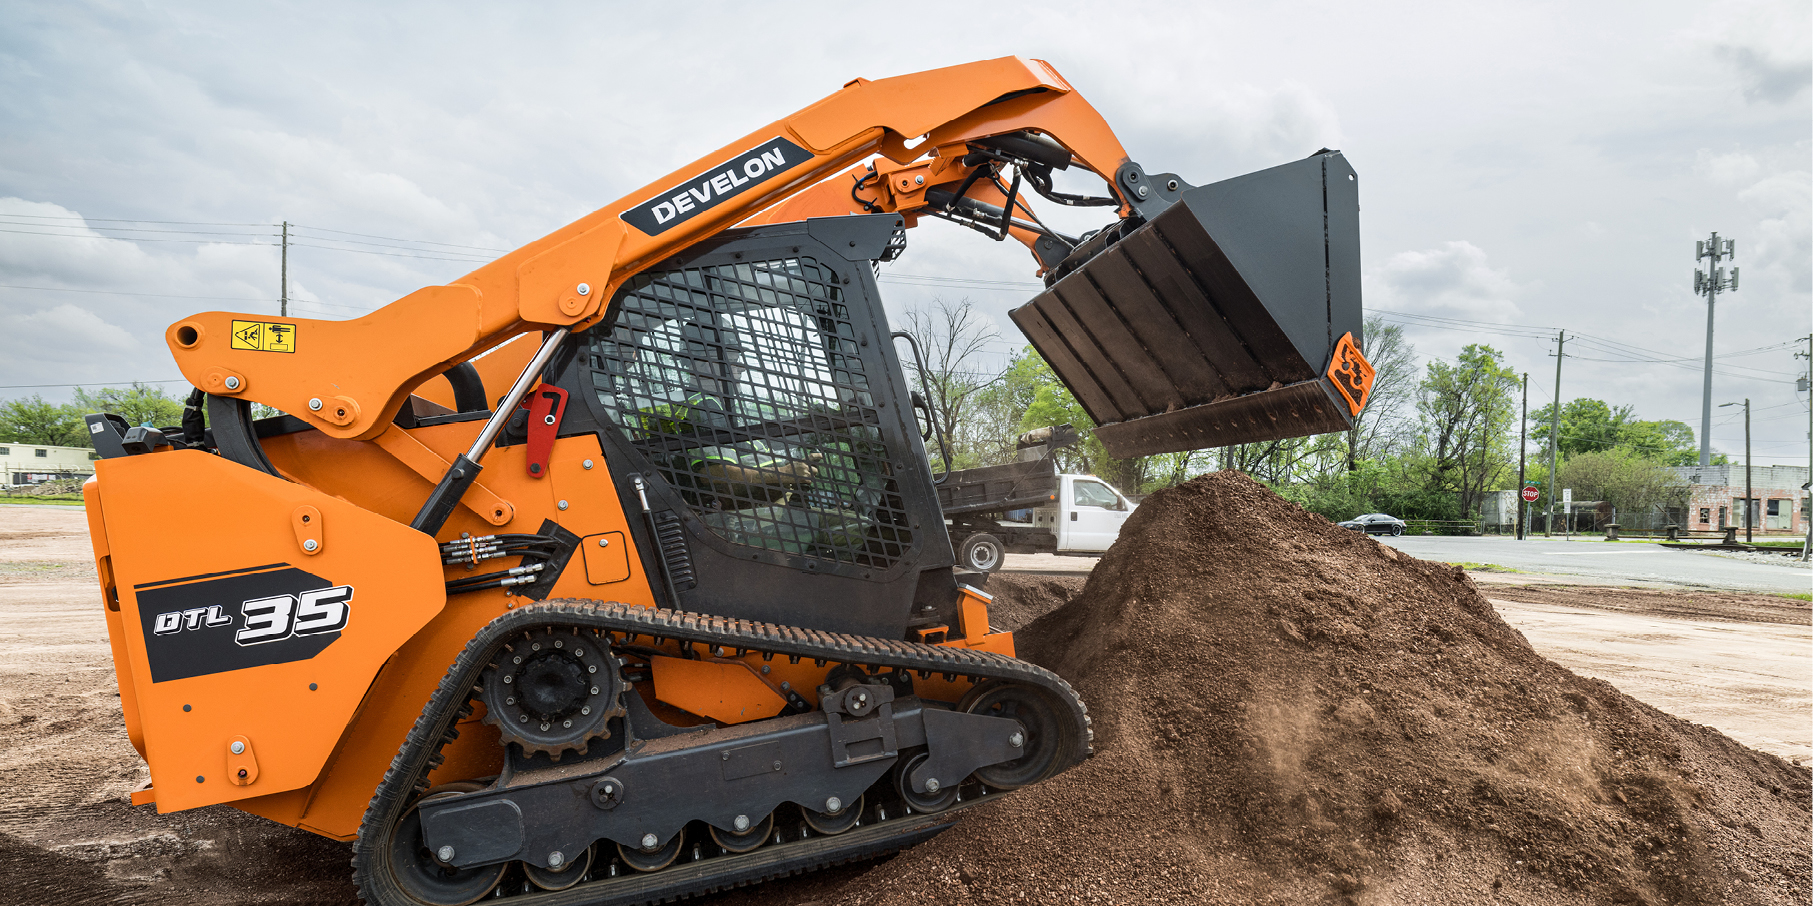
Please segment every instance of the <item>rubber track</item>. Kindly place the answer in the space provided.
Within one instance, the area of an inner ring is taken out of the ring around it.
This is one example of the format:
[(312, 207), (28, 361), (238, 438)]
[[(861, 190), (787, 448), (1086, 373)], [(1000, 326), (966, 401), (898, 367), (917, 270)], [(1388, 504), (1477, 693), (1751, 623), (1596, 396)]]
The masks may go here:
[[(457, 721), (470, 715), (482, 672), (505, 642), (523, 630), (546, 625), (574, 626), (603, 632), (647, 636), (840, 663), (1012, 681), (1045, 688), (1069, 706), (1075, 721), (1077, 761), (1092, 753), (1090, 722), (1084, 703), (1060, 676), (1025, 661), (992, 652), (859, 636), (671, 610), (583, 600), (561, 599), (518, 608), (497, 618), (471, 639), (447, 672), (401, 746), (370, 801), (354, 843), (352, 866), (359, 893), (371, 906), (420, 906), (395, 886), (387, 868), (389, 832), (415, 797), (427, 789), (427, 775), (441, 763), (440, 749), (458, 736)], [(666, 902), (884, 854), (921, 841), (948, 826), (951, 810), (936, 815), (892, 820), (840, 835), (769, 846), (743, 855), (726, 855), (649, 874), (635, 874), (556, 892), (540, 891), (507, 898), (515, 906), (630, 906)], [(958, 809), (992, 797), (961, 803)]]

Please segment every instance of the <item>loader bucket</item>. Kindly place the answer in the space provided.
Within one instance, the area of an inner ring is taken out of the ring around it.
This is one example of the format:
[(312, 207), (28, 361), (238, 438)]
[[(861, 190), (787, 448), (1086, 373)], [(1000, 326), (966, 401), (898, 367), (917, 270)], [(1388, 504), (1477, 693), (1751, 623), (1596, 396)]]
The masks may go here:
[(1340, 153), (1324, 151), (1300, 161), (1182, 191), (1176, 202), (1135, 230), (1076, 267), (1010, 315), (1098, 425), (1096, 434), (1110, 455), (1123, 458), (1347, 430), (1370, 389), (1372, 370), (1359, 353), (1362, 323), (1356, 175)]

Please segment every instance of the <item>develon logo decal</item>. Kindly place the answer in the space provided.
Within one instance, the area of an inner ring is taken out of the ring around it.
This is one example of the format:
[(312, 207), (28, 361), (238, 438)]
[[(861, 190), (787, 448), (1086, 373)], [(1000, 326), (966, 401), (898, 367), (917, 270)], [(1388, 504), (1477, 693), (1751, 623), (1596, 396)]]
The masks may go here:
[(811, 159), (811, 154), (791, 141), (778, 137), (741, 154), (691, 181), (672, 188), (652, 199), (621, 214), (623, 220), (650, 236), (658, 235), (772, 179), (777, 175)]

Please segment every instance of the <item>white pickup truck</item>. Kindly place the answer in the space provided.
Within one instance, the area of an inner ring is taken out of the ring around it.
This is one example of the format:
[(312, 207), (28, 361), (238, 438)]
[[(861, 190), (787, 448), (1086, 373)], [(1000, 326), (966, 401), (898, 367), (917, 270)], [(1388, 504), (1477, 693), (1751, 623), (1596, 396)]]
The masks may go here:
[(990, 573), (1001, 567), (1006, 553), (1051, 553), (1073, 555), (1097, 555), (1111, 547), (1136, 504), (1106, 482), (1094, 476), (1056, 472), (1048, 443), (1028, 444), (1023, 437), (1021, 447), (1037, 456), (1021, 462), (953, 472), (936, 487), (960, 566)]

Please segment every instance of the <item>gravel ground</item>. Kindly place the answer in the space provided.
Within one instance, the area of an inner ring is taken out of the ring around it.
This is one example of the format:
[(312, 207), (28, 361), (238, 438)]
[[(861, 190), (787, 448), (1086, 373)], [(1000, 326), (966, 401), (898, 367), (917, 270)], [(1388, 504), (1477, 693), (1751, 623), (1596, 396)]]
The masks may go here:
[(1813, 568), (1813, 563), (1801, 561), (1797, 552), (1790, 554), (1768, 551), (1724, 551), (1686, 551), (1693, 555), (1714, 557), (1806, 569)]

